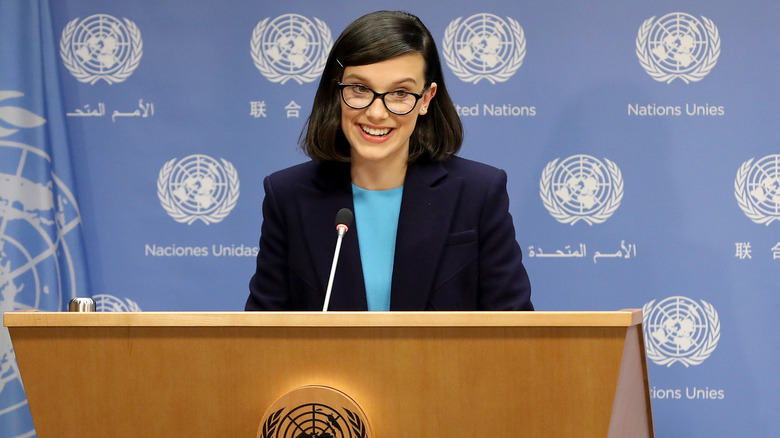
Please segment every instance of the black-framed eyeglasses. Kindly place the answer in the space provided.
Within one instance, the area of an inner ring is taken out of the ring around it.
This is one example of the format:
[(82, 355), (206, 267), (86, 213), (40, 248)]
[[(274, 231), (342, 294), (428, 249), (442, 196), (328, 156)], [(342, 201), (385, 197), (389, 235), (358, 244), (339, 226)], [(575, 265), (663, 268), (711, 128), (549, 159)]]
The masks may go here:
[(347, 84), (338, 82), (342, 99), (347, 106), (354, 109), (364, 109), (368, 107), (378, 98), (380, 98), (387, 110), (396, 115), (404, 115), (410, 113), (415, 107), (419, 99), (423, 97), (422, 93), (419, 94), (403, 90), (396, 90), (383, 93), (378, 93), (372, 89), (364, 85), (356, 84)]

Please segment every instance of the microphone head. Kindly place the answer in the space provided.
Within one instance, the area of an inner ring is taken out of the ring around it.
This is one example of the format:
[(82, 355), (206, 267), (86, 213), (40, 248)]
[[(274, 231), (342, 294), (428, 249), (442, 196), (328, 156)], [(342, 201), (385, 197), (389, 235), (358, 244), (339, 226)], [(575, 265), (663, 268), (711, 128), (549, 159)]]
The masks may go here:
[(346, 208), (341, 208), (338, 212), (335, 219), (335, 224), (337, 229), (344, 226), (347, 230), (351, 226), (354, 219), (354, 214), (350, 209)]

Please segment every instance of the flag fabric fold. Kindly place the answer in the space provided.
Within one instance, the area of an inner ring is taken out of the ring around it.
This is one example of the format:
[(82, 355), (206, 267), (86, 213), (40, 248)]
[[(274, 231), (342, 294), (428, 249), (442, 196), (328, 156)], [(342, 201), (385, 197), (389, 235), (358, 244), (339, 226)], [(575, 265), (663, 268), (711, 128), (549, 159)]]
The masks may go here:
[[(77, 201), (72, 159), (65, 120), (58, 74), (56, 41), (48, 0), (3, 0), (0, 4), (0, 135), (0, 311), (5, 312), (23, 309), (54, 311), (64, 310), (72, 296), (90, 296), (80, 214)], [(35, 433), (12, 345), (7, 330), (3, 327), (0, 331), (0, 438), (33, 437)]]

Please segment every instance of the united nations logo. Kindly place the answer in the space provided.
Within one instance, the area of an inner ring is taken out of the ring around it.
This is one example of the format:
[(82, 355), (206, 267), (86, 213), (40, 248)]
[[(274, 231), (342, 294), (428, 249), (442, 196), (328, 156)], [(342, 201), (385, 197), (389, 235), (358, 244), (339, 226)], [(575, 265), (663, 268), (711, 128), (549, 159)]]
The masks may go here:
[(547, 210), (559, 222), (573, 225), (581, 220), (590, 225), (604, 223), (619, 207), (623, 197), (623, 181), (621, 172), (616, 164), (606, 159), (602, 162), (592, 156), (584, 155), (575, 155), (560, 161), (556, 159), (546, 165), (540, 181), (540, 195)]
[[(25, 109), (5, 104), (0, 112), (0, 203), (0, 313), (30, 309), (61, 310), (76, 291), (85, 288), (79, 281), (73, 257), (80, 252), (80, 211), (71, 190), (53, 172), (51, 157), (44, 151), (34, 146), (4, 139), (26, 128), (36, 128), (44, 125), (47, 120)], [(27, 409), (26, 399), (8, 330), (0, 326), (0, 401), (0, 424), (5, 423), (4, 416), (14, 417), (17, 411)], [(23, 96), (19, 91), (0, 91), (0, 101)], [(34, 436), (32, 430), (19, 436)]]
[(292, 391), (286, 394), (278, 400), (268, 409), (258, 430), (257, 438), (369, 438), (373, 436), (366, 416), (354, 400), (342, 392), (330, 387), (318, 386), (305, 386)]
[(720, 336), (720, 327), (718, 314), (712, 305), (703, 300), (700, 305), (689, 298), (680, 296), (676, 296), (667, 298), (656, 304), (654, 299), (643, 306), (643, 320), (645, 336), (645, 344), (647, 357), (657, 364), (669, 367), (676, 362), (682, 363), (686, 367), (700, 364), (709, 357), (717, 346)]
[(744, 162), (737, 173), (735, 180), (735, 196), (740, 207), (749, 218), (756, 223), (768, 225), (775, 221), (780, 221), (780, 155), (769, 155), (754, 162), (754, 158)]
[(141, 311), (140, 306), (135, 302), (129, 299), (121, 300), (120, 298), (107, 294), (97, 294), (92, 297), (95, 303), (95, 310), (98, 312), (137, 312)]
[(142, 53), (143, 44), (140, 33), (135, 23), (125, 18), (123, 22), (113, 16), (102, 14), (95, 14), (81, 21), (77, 18), (69, 22), (63, 31), (60, 43), (60, 54), (66, 67), (75, 78), (81, 82), (93, 84), (102, 79), (110, 84), (123, 82), (132, 74), (139, 64)]
[(292, 79), (301, 84), (305, 82), (312, 82), (318, 79), (324, 68), (328, 54), (333, 43), (330, 28), (322, 21), (314, 17), (313, 22), (304, 16), (293, 14), (287, 14), (278, 17), (271, 21), (267, 18), (257, 24), (253, 32), (251, 42), (251, 55), (258, 70), (271, 82), (279, 82), (283, 84)]
[(495, 15), (487, 13), (473, 15), (462, 21), (460, 17), (451, 22), (446, 29), (443, 44), (443, 53), (447, 64), (454, 74), (465, 82), (476, 83), (483, 79), (493, 83), (506, 81), (517, 71), (522, 64), (526, 54), (526, 41), (523, 30), (518, 22), (508, 16), (506, 21)]
[(636, 52), (640, 63), (647, 73), (657, 81), (669, 83), (678, 78), (686, 83), (700, 81), (710, 72), (717, 62), (720, 52), (720, 41), (718, 29), (712, 21), (704, 17), (700, 20), (689, 14), (677, 12), (668, 14), (657, 20), (653, 17), (645, 20), (638, 32), (636, 43)]
[(163, 208), (175, 221), (190, 225), (199, 219), (207, 224), (220, 222), (229, 214), (236, 205), (239, 194), (239, 181), (237, 173), (233, 165), (225, 159), (221, 159), (221, 163), (206, 155), (191, 155), (180, 160), (174, 159), (167, 162), (160, 171), (157, 183), (157, 193)]

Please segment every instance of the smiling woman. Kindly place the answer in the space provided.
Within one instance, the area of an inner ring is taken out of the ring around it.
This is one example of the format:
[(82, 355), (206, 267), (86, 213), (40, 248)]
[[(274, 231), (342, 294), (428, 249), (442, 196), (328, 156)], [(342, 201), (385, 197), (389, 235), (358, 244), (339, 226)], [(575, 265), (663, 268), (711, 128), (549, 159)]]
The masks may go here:
[[(437, 89), (437, 83), (425, 84), (424, 75), (425, 61), (419, 53), (411, 53), (369, 65), (345, 67), (342, 80), (354, 86), (342, 87), (341, 128), (350, 146), (352, 183), (362, 188), (372, 190), (389, 190), (403, 185), (409, 156), (409, 142), (419, 116), (424, 115)], [(423, 91), (420, 99), (416, 99), (410, 90)], [(348, 103), (362, 104), (362, 108), (356, 108)], [(406, 114), (398, 114), (390, 109), (395, 108)], [(372, 88), (389, 91), (377, 93)]]
[(462, 126), (445, 84), (436, 45), (429, 31), (417, 17), (403, 12), (382, 11), (365, 15), (348, 26), (336, 41), (327, 60), (314, 101), (312, 112), (301, 138), (301, 146), (312, 161), (269, 175), (264, 182), (263, 222), (256, 272), (251, 281), (246, 310), (319, 310), (322, 306), (328, 281), (328, 262), (336, 239), (331, 224), (337, 211), (345, 207), (355, 211), (356, 231), (344, 236), (340, 263), (334, 279), (330, 310), (532, 310), (530, 287), (509, 209), (505, 171), (454, 156), (462, 144)]
[[(341, 113), (342, 107), (339, 92), (340, 83), (352, 83), (344, 74), (361, 74), (353, 71), (355, 67), (374, 65), (406, 55), (419, 55), (422, 59), (422, 65), (413, 67), (422, 68), (422, 77), (417, 77), (418, 71), (408, 70), (395, 79), (402, 83), (393, 85), (405, 85), (404, 90), (417, 93), (436, 82), (436, 99), (424, 106), (427, 116), (420, 119), (417, 127), (409, 137), (410, 163), (419, 157), (435, 161), (442, 161), (458, 151), (462, 142), (462, 126), (443, 79), (442, 67), (435, 42), (429, 31), (417, 17), (403, 12), (381, 11), (360, 17), (346, 28), (334, 44), (325, 66), (314, 101), (312, 112), (302, 139), (302, 147), (311, 158), (321, 161), (350, 161), (350, 146), (343, 134), (338, 117)], [(379, 90), (378, 86), (373, 86), (375, 92), (386, 92), (395, 90)], [(357, 76), (359, 80), (374, 79)], [(371, 88), (371, 84), (357, 83)], [(415, 85), (416, 89), (409, 89), (409, 85)]]

